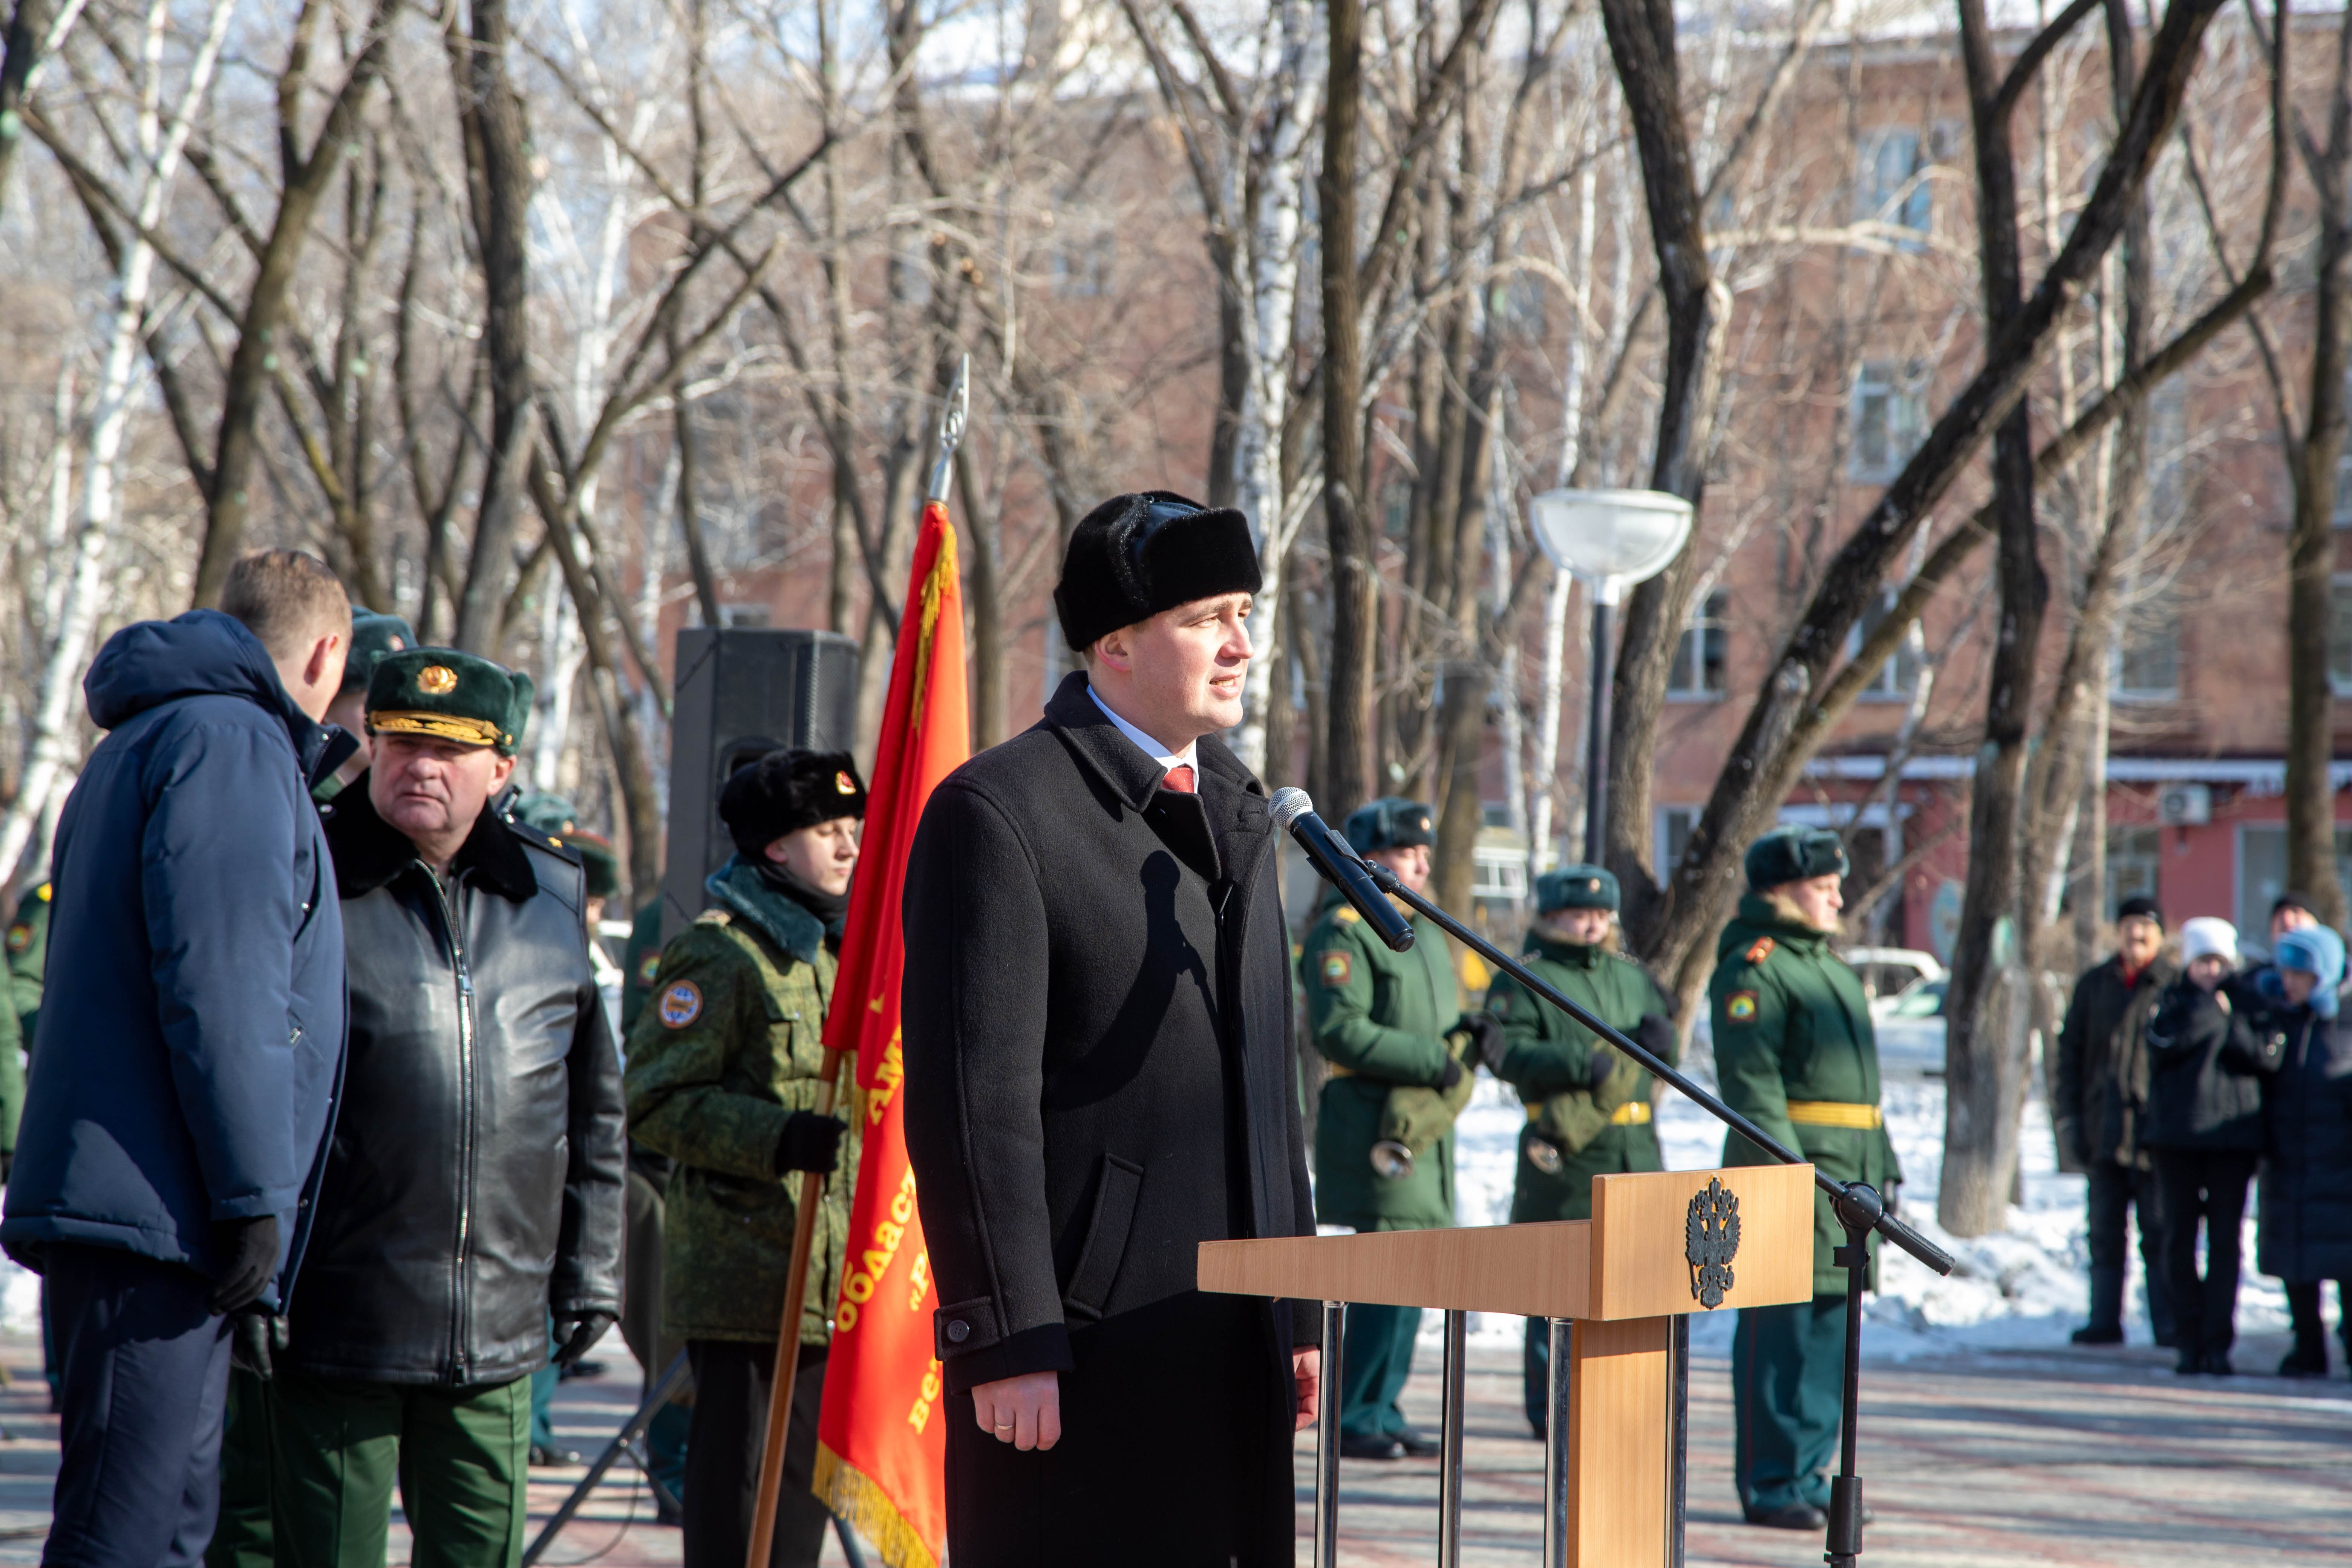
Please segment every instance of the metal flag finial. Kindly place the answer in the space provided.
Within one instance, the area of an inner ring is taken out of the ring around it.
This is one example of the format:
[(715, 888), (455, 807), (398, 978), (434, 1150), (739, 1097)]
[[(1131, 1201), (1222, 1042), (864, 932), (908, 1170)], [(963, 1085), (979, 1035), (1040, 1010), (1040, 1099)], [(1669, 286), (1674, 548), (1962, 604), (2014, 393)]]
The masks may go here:
[(928, 500), (942, 503), (947, 500), (954, 457), (960, 446), (966, 427), (969, 410), (969, 353), (961, 357), (957, 374), (945, 402), (940, 435), (940, 455), (932, 473), (928, 494)]

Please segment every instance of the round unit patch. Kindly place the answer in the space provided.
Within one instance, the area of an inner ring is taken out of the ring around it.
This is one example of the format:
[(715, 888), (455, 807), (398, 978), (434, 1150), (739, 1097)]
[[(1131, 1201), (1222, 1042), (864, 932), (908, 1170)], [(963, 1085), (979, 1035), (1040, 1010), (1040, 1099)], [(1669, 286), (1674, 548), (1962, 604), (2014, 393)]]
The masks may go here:
[(1727, 1016), (1732, 1023), (1749, 1023), (1755, 1020), (1758, 1011), (1758, 994), (1752, 991), (1738, 991), (1730, 995), (1727, 1006)]
[(1344, 987), (1349, 983), (1351, 969), (1349, 954), (1334, 951), (1323, 953), (1319, 960), (1322, 983), (1327, 988)]
[(421, 669), (416, 676), (416, 684), (419, 690), (430, 695), (445, 695), (454, 690), (458, 683), (455, 671), (442, 665), (429, 665)]
[(658, 1015), (664, 1026), (674, 1029), (685, 1027), (694, 1022), (702, 1011), (703, 998), (698, 987), (689, 981), (680, 981), (667, 989), (658, 1001)]
[(660, 953), (656, 952), (646, 955), (639, 963), (638, 980), (640, 984), (650, 986), (657, 975), (660, 961)]
[(29, 947), (32, 934), (29, 923), (20, 922), (9, 926), (5, 937), (6, 951), (12, 954), (21, 953)]

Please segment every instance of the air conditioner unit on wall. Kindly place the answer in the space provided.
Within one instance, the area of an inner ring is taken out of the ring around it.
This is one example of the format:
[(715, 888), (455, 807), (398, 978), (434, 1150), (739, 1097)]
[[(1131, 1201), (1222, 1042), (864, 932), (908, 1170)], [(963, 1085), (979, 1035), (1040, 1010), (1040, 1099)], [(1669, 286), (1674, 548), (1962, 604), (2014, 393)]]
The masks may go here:
[(2185, 826), (2202, 825), (2210, 822), (2211, 810), (2211, 793), (2210, 785), (2201, 784), (2182, 783), (2164, 785), (2159, 794), (2158, 809), (2160, 821), (2168, 826)]

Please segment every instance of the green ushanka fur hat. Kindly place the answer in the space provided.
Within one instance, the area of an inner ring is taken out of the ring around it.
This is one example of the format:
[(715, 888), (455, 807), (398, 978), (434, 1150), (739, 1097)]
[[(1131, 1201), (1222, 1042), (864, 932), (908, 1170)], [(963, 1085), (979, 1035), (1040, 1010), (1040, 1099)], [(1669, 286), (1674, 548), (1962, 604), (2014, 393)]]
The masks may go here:
[(528, 676), (477, 656), (451, 648), (413, 648), (386, 653), (377, 659), (370, 679), (366, 706), (366, 725), (372, 733), (418, 735), (468, 745), (491, 747), (509, 756), (519, 748), (530, 710), (535, 688)]
[(1536, 907), (1539, 915), (1571, 910), (1593, 909), (1614, 912), (1621, 908), (1621, 889), (1617, 879), (1604, 868), (1590, 864), (1575, 864), (1540, 874), (1536, 882)]
[(1759, 893), (1787, 883), (1828, 875), (1848, 876), (1851, 868), (1839, 836), (1825, 829), (1786, 825), (1762, 836), (1748, 848), (1743, 861), (1748, 887)]
[(366, 690), (375, 663), (386, 654), (414, 647), (417, 640), (414, 630), (404, 618), (354, 606), (349, 652), (340, 689), (343, 693)]
[(1359, 807), (1347, 817), (1341, 830), (1349, 846), (1361, 855), (1378, 850), (1431, 845), (1433, 841), (1432, 810), (1427, 805), (1399, 797), (1382, 797)]

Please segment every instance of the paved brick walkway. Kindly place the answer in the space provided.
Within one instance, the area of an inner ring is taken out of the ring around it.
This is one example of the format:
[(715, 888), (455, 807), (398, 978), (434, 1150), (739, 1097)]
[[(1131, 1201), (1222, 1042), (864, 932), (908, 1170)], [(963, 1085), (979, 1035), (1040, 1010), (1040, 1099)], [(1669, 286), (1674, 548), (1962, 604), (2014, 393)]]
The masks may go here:
[[(2077, 1568), (2296, 1568), (2352, 1562), (2352, 1384), (2339, 1373), (2324, 1385), (2252, 1374), (2227, 1381), (2175, 1379), (2161, 1352), (1998, 1352), (1865, 1368), (1863, 1467), (1878, 1519), (1867, 1533), (1864, 1563), (1885, 1568), (1991, 1568), (2024, 1563)], [(1465, 1563), (1483, 1568), (1537, 1562), (1541, 1452), (1520, 1420), (1516, 1356), (1474, 1349), (1468, 1383)], [(1811, 1568), (1822, 1561), (1819, 1539), (1773, 1534), (1741, 1524), (1732, 1502), (1727, 1366), (1702, 1354), (1694, 1363), (1694, 1447), (1688, 1562), (1696, 1568)], [(0, 1397), (0, 1566), (37, 1562), (56, 1461), (56, 1421), (47, 1415), (34, 1344), (0, 1338), (0, 1359), (16, 1377)], [(1433, 1462), (1347, 1463), (1342, 1471), (1343, 1563), (1359, 1568), (1434, 1562), (1436, 1471)], [(624, 1568), (678, 1562), (677, 1532), (654, 1526), (645, 1489), (616, 1475), (544, 1559), (555, 1568), (594, 1563)], [(615, 1343), (604, 1377), (562, 1384), (557, 1425), (568, 1446), (593, 1454), (633, 1407), (637, 1374)], [(1436, 1425), (1435, 1356), (1425, 1349), (1406, 1404), (1414, 1420)], [(559, 1501), (578, 1472), (540, 1472), (531, 1498), (541, 1518)], [(1300, 1449), (1300, 1563), (1306, 1563), (1312, 1453)], [(2241, 1366), (2273, 1366), (2284, 1345), (2259, 1338), (2241, 1346)], [(405, 1537), (395, 1529), (392, 1563), (405, 1562)]]

